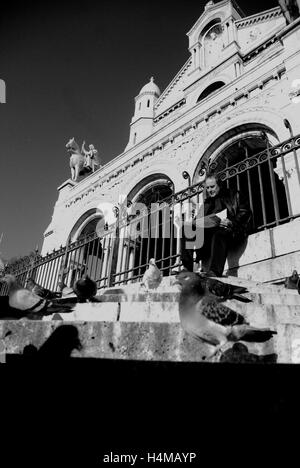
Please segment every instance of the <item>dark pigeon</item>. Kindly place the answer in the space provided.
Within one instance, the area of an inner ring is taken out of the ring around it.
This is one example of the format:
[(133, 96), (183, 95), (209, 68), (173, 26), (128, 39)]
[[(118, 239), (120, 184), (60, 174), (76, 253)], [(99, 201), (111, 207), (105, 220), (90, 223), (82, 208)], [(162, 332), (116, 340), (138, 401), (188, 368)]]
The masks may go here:
[(213, 294), (218, 297), (220, 297), (225, 300), (228, 299), (235, 299), (240, 300), (244, 302), (250, 302), (251, 300), (241, 295), (248, 292), (247, 288), (223, 282), (213, 278), (205, 278), (206, 285), (208, 290)]
[(177, 282), (181, 288), (179, 303), (179, 313), (182, 326), (185, 331), (195, 338), (205, 341), (216, 347), (214, 355), (225, 345), (229, 342), (236, 342), (240, 340), (252, 342), (265, 342), (272, 338), (276, 332), (269, 329), (261, 329), (251, 326), (242, 315), (236, 312), (223, 304), (223, 299), (208, 294), (200, 276), (195, 273), (184, 271), (177, 276)]
[(50, 300), (61, 298), (62, 294), (61, 292), (54, 292), (39, 285), (31, 278), (30, 278), (27, 283), (27, 289), (31, 291), (42, 298)]
[(78, 299), (78, 302), (94, 301), (94, 296), (96, 296), (97, 292), (97, 286), (96, 282), (91, 279), (88, 275), (85, 275), (75, 283), (73, 289)]
[(1, 312), (1, 318), (4, 318), (20, 319), (25, 317), (29, 319), (39, 319), (45, 315), (51, 315), (56, 312), (71, 312), (72, 308), (71, 306), (48, 300), (42, 298), (33, 292), (19, 285), (15, 277), (8, 274), (1, 278), (0, 281), (8, 284), (8, 299), (4, 300), (5, 306), (4, 317)]
[(297, 289), (299, 293), (300, 284), (299, 277), (297, 270), (294, 270), (291, 276), (286, 278), (285, 283), (285, 288), (290, 289)]

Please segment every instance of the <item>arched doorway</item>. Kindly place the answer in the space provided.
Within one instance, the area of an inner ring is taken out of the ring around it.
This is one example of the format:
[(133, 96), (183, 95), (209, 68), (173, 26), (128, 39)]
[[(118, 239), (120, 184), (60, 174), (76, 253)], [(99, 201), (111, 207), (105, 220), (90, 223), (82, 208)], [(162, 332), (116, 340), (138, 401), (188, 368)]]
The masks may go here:
[(120, 230), (120, 237), (121, 241), (119, 249), (117, 272), (125, 272), (117, 278), (117, 281), (131, 280), (142, 275), (146, 269), (150, 258), (155, 258), (157, 265), (161, 270), (164, 275), (169, 275), (170, 267), (175, 263), (176, 249), (176, 237), (173, 232), (174, 228), (170, 215), (169, 202), (173, 193), (174, 189), (173, 183), (170, 178), (162, 174), (154, 174), (142, 180), (129, 194), (127, 199), (130, 200), (127, 218), (126, 234), (124, 235), (125, 229), (124, 225)]
[(97, 229), (101, 220), (101, 215), (95, 212), (79, 227), (80, 222), (77, 222), (70, 235), (71, 245), (70, 243), (69, 254), (67, 265), (68, 279), (68, 283), (71, 287), (80, 278), (84, 275), (87, 275), (93, 279), (98, 280), (102, 278), (103, 274), (103, 239), (98, 236), (99, 229)]
[[(206, 162), (209, 171), (220, 173), (228, 188), (242, 191), (248, 198), (254, 217), (254, 230), (257, 231), (277, 224), (289, 217), (288, 194), (284, 182), (277, 174), (277, 159), (268, 160), (268, 151), (279, 142), (275, 133), (270, 129), (261, 125), (253, 124), (247, 124), (230, 130), (216, 140), (205, 153), (200, 162)], [(201, 164), (199, 162), (196, 173), (200, 170)], [(242, 163), (249, 159), (249, 164)]]

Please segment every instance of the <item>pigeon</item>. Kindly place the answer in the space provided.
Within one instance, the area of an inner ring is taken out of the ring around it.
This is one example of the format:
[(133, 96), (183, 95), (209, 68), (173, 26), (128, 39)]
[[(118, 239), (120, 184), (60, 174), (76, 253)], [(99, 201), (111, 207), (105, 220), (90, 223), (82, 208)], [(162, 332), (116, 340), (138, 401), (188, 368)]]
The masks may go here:
[(285, 283), (285, 288), (292, 289), (298, 289), (299, 292), (300, 285), (299, 276), (297, 270), (294, 270), (291, 276), (286, 278)]
[(207, 290), (214, 295), (223, 299), (223, 300), (230, 299), (235, 299), (239, 300), (243, 302), (251, 302), (251, 300), (241, 295), (248, 292), (247, 288), (238, 286), (220, 281), (213, 278), (203, 277), (203, 281), (206, 285)]
[(69, 312), (73, 309), (67, 305), (63, 305), (56, 302), (47, 300), (42, 298), (33, 292), (20, 286), (14, 275), (8, 274), (0, 278), (0, 282), (6, 282), (8, 285), (8, 304), (9, 308), (20, 311), (18, 318), (26, 317), (32, 319), (45, 315), (49, 315), (58, 311), (61, 312)]
[(216, 347), (210, 358), (219, 353), (222, 353), (222, 348), (230, 342), (244, 341), (255, 342), (264, 342), (269, 340), (276, 332), (269, 329), (261, 329), (250, 326), (243, 316), (223, 304), (222, 298), (213, 296), (207, 294), (200, 276), (195, 273), (184, 271), (177, 276), (176, 283), (181, 286), (181, 290), (179, 300), (179, 312), (181, 324), (185, 331), (195, 338), (209, 343)]
[(85, 275), (77, 281), (76, 282), (73, 288), (73, 290), (78, 298), (78, 302), (85, 302), (88, 300), (92, 302), (96, 301), (97, 300), (93, 298), (95, 297), (97, 293), (97, 283), (91, 279), (88, 275)]
[(6, 282), (8, 286), (9, 291), (9, 306), (15, 309), (21, 310), (27, 313), (32, 313), (41, 312), (47, 308), (49, 304), (52, 304), (47, 300), (42, 298), (31, 291), (20, 286), (14, 276), (10, 274), (8, 274), (1, 278), (1, 282)]
[(151, 258), (149, 261), (149, 267), (145, 272), (142, 279), (141, 286), (145, 286), (147, 290), (151, 289), (155, 289), (158, 287), (162, 280), (162, 274), (160, 270), (158, 268), (155, 263), (155, 259)]
[(31, 291), (42, 298), (50, 300), (55, 299), (62, 297), (62, 293), (60, 292), (53, 292), (39, 285), (35, 282), (33, 278), (30, 278), (27, 283), (27, 289)]

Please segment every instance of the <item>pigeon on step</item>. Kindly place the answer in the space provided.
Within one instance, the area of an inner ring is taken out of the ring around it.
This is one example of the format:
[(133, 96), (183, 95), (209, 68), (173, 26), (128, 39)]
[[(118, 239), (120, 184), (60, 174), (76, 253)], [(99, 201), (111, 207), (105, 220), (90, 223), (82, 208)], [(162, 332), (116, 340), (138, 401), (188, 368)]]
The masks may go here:
[(0, 282), (6, 282), (8, 286), (8, 302), (9, 308), (20, 310), (20, 316), (15, 318), (27, 317), (32, 319), (57, 312), (70, 312), (72, 308), (66, 305), (62, 305), (56, 302), (47, 300), (42, 298), (33, 292), (19, 285), (15, 277), (15, 276), (8, 274), (0, 278)]
[(33, 278), (30, 278), (27, 283), (27, 289), (31, 291), (36, 294), (42, 298), (50, 300), (55, 299), (62, 297), (62, 293), (60, 292), (53, 292), (39, 285), (35, 282)]
[(162, 280), (162, 274), (158, 267), (156, 265), (155, 260), (156, 259), (152, 258), (149, 261), (149, 268), (145, 271), (141, 284), (142, 286), (146, 287), (147, 290), (152, 289), (156, 289), (160, 284)]
[(223, 347), (229, 342), (245, 341), (254, 342), (264, 342), (270, 339), (276, 332), (269, 329), (261, 329), (250, 326), (242, 315), (236, 312), (223, 304), (223, 299), (211, 295), (207, 293), (200, 276), (195, 273), (184, 271), (177, 276), (177, 283), (181, 288), (179, 300), (179, 310), (181, 325), (185, 331), (195, 338), (205, 341), (215, 346), (215, 350), (210, 357), (221, 352)]
[(291, 276), (286, 278), (285, 283), (285, 288), (292, 289), (298, 289), (299, 292), (299, 290), (300, 284), (299, 286), (300, 281), (299, 280), (299, 276), (297, 270), (294, 270)]
[(9, 304), (10, 307), (23, 311), (25, 314), (41, 312), (47, 309), (47, 308), (51, 303), (45, 299), (42, 298), (31, 291), (20, 286), (14, 276), (10, 274), (7, 274), (0, 279), (1, 282), (6, 282), (8, 286)]
[(251, 302), (251, 300), (243, 296), (244, 293), (248, 292), (247, 288), (227, 283), (221, 281), (213, 278), (203, 277), (203, 281), (206, 285), (207, 290), (211, 293), (218, 297), (222, 298), (223, 300), (230, 299), (235, 299), (239, 300), (243, 302)]
[(96, 301), (93, 296), (96, 296), (97, 292), (97, 283), (91, 279), (88, 275), (85, 275), (77, 281), (76, 282), (73, 288), (74, 291), (78, 299), (78, 302), (86, 302), (87, 300), (92, 301)]

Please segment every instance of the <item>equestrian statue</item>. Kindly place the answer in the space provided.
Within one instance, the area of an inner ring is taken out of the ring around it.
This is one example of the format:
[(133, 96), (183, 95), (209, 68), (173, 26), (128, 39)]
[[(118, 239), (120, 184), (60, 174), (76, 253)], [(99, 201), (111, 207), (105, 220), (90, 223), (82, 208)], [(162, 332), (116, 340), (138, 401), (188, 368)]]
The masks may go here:
[(71, 179), (78, 182), (79, 176), (87, 174), (96, 170), (101, 167), (98, 157), (98, 152), (95, 147), (90, 143), (88, 152), (85, 148), (85, 141), (82, 145), (81, 152), (79, 146), (73, 136), (66, 145), (67, 150), (70, 155)]

